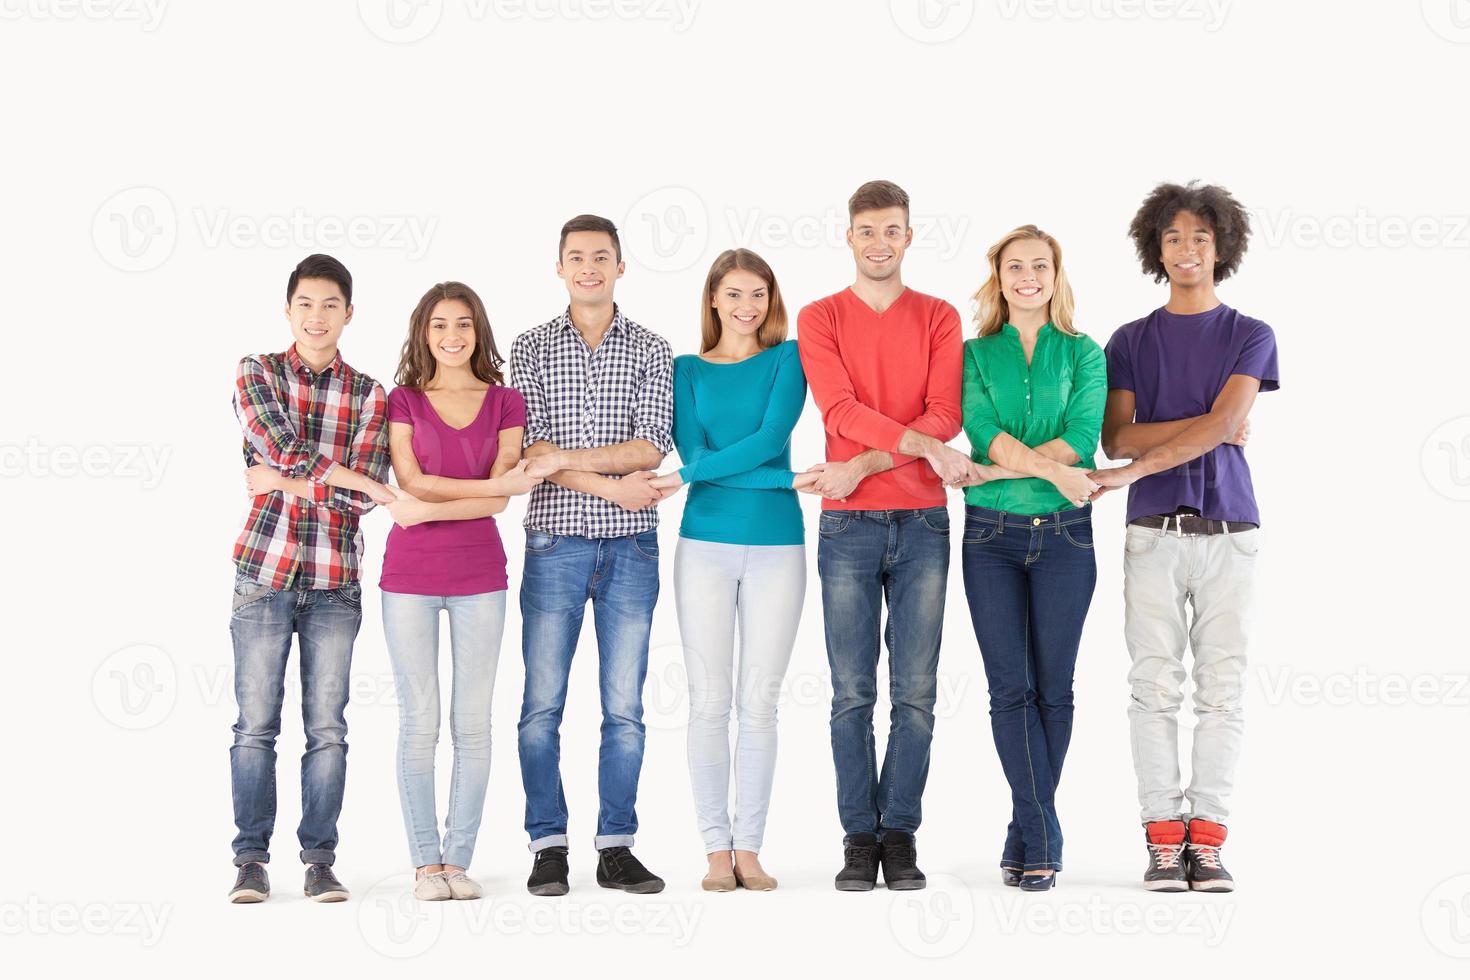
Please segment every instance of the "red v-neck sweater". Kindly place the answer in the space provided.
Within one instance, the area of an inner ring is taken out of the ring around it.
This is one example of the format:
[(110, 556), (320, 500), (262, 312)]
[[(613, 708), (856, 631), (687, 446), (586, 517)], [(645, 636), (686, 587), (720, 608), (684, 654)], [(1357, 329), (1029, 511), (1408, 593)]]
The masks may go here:
[(958, 313), (950, 303), (907, 288), (883, 314), (876, 313), (849, 288), (804, 306), (798, 317), (798, 349), (808, 384), (823, 417), (828, 461), (846, 461), (872, 448), (891, 452), (896, 468), (865, 478), (845, 502), (823, 499), (823, 509), (889, 510), (924, 508), (946, 504), (946, 491), (926, 461), (896, 452), (904, 430), (911, 428), (946, 442), (961, 431), (962, 344)]

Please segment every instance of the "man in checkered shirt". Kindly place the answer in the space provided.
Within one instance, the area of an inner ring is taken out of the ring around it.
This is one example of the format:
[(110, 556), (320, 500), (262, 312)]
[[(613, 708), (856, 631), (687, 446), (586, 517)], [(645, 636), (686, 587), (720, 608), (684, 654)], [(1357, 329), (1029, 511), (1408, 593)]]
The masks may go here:
[(527, 540), (521, 596), (526, 681), (519, 730), (519, 752), (526, 798), (526, 825), (534, 860), (528, 888), (535, 895), (559, 895), (567, 893), (567, 811), (559, 771), (559, 732), (572, 660), (589, 598), (598, 639), (603, 720), (599, 763), (598, 884), (637, 893), (659, 892), (664, 885), (630, 853), (637, 827), (635, 804), (645, 742), (642, 701), (652, 615), (659, 590), (656, 504), (662, 495), (648, 483), (672, 444), (672, 360), (669, 342), (626, 318), (614, 302), (614, 284), (624, 271), (617, 228), (605, 218), (582, 214), (562, 228), (557, 269), (571, 297), (567, 311), (516, 338), (511, 355), (511, 378), (526, 402), (525, 454), (528, 474), (546, 479), (531, 491), (524, 523)]

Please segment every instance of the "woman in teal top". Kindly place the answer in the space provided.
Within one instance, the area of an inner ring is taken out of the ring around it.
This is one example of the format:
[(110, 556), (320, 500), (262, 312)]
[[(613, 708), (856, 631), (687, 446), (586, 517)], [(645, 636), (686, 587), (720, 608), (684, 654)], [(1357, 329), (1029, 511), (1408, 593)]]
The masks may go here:
[[(684, 466), (651, 482), (667, 494), (690, 483), (675, 560), (676, 603), (690, 687), (688, 754), (697, 818), (708, 861), (705, 890), (769, 890), (777, 886), (758, 861), (774, 775), (777, 701), (796, 635), (804, 596), (806, 564), (802, 518), (795, 491), (812, 486), (817, 474), (792, 472), (788, 442), (805, 400), (806, 385), (795, 342), (786, 340), (787, 316), (772, 269), (754, 252), (739, 248), (721, 253), (710, 270), (702, 297), (702, 353), (674, 359), (674, 440)], [(736, 790), (731, 814), (729, 720), (732, 703), (739, 704), (734, 773)], [(741, 641), (738, 666), (733, 655), (737, 622)]]
[(979, 337), (965, 343), (962, 391), (963, 427), (972, 445), (972, 459), (985, 467), (986, 482), (967, 487), (962, 563), (966, 595), (987, 676), (993, 737), (1012, 795), (1013, 812), (1000, 860), (1003, 882), (1030, 890), (1049, 889), (1062, 865), (1062, 836), (1055, 808), (1055, 792), (1071, 734), (1073, 715), (1072, 679), (1081, 633), (1097, 577), (1088, 500), (1098, 487), (1090, 478), (1107, 395), (1106, 364), (1101, 346), (1072, 326), (1073, 301), (1056, 240), (1030, 224), (1014, 230), (988, 251), (990, 277), (976, 294)]

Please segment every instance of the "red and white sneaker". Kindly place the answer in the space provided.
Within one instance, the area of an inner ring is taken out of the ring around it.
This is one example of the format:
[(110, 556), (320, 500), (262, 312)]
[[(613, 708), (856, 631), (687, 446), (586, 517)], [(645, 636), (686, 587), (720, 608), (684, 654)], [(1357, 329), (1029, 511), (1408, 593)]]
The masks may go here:
[(1187, 838), (1187, 828), (1184, 821), (1175, 820), (1150, 821), (1145, 824), (1146, 842), (1149, 853), (1149, 865), (1142, 880), (1144, 888), (1152, 891), (1175, 892), (1187, 891), (1189, 887), (1183, 860)]
[(1227, 838), (1227, 829), (1224, 825), (1207, 820), (1196, 818), (1189, 820), (1185, 866), (1190, 889), (1195, 891), (1214, 892), (1230, 892), (1234, 890), (1233, 878), (1220, 861), (1220, 850)]

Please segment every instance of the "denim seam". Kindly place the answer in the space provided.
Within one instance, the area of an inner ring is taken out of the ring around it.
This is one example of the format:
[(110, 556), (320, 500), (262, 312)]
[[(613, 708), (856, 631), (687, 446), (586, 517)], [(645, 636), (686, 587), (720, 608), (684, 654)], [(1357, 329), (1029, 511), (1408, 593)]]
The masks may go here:
[(1032, 687), (1030, 656), (1030, 628), (1029, 616), (1024, 628), (1024, 640), (1023, 651), (1026, 688), (1023, 694), (1022, 714), (1023, 726), (1023, 737), (1027, 753), (1028, 774), (1030, 778), (1032, 800), (1040, 816), (1043, 835), (1043, 849), (1045, 860), (1050, 861), (1049, 831), (1046, 825), (1046, 815), (1037, 797), (1036, 783), (1029, 739), (1029, 715), (1024, 693), (1029, 693)]

